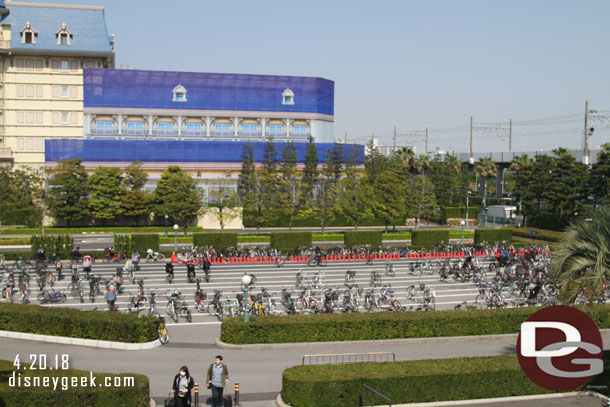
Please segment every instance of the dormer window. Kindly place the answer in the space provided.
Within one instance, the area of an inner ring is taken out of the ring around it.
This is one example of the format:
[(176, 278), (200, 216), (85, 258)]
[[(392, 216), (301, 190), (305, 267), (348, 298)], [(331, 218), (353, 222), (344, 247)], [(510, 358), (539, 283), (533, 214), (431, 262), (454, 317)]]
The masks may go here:
[(35, 44), (35, 39), (37, 35), (36, 31), (32, 28), (29, 21), (26, 24), (25, 28), (21, 31), (21, 42), (24, 44)]
[(187, 91), (183, 86), (179, 84), (172, 90), (173, 94), (173, 101), (176, 102), (187, 102)]
[(292, 90), (288, 89), (287, 89), (282, 93), (283, 99), (282, 104), (287, 105), (294, 105), (294, 93)]
[(62, 23), (62, 27), (56, 32), (57, 41), (57, 45), (67, 45), (67, 46), (71, 45), (71, 40), (73, 37), (72, 33), (67, 29), (65, 23)]

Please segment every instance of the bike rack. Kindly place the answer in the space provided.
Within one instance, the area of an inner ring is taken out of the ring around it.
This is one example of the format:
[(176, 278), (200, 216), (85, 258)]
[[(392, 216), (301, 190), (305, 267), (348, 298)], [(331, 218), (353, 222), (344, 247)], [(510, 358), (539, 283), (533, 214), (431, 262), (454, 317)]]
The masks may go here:
[(395, 353), (391, 352), (371, 352), (367, 353), (354, 353), (332, 354), (326, 354), (304, 355), (302, 358), (302, 365), (308, 364), (309, 365), (336, 364), (343, 364), (365, 362), (375, 362), (379, 363), (386, 362), (395, 361)]
[[(388, 407), (391, 407), (391, 399), (388, 397), (382, 394), (371, 387), (365, 384), (362, 384), (363, 387), (361, 391), (361, 401), (360, 406), (368, 406), (370, 405), (366, 404), (365, 396), (366, 390), (368, 390), (374, 393), (378, 396), (386, 400), (388, 404)], [(372, 404), (369, 406), (373, 406)]]

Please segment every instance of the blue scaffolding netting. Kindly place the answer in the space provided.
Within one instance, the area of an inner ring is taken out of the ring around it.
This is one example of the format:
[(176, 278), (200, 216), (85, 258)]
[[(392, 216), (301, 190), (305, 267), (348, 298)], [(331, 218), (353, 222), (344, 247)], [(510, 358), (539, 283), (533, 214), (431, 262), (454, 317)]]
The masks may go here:
[[(98, 140), (52, 139), (45, 141), (45, 161), (50, 163), (75, 158), (79, 158), (86, 162), (131, 162), (135, 161), (161, 163), (238, 163), (242, 161), (242, 156), (246, 142), (212, 141), (177, 141), (155, 140)], [(345, 159), (352, 158), (356, 164), (360, 165), (364, 164), (364, 145), (322, 143), (315, 143), (319, 162), (324, 162), (328, 151), (337, 148)], [(251, 142), (255, 162), (263, 162), (265, 142)], [(304, 163), (307, 143), (294, 143), (298, 163)], [(281, 163), (282, 153), (288, 142), (276, 142), (277, 160)]]
[[(284, 76), (237, 74), (197, 73), (181, 72), (102, 69), (84, 69), (84, 107), (91, 107), (174, 109), (291, 112), (334, 114), (334, 82), (323, 78)], [(187, 91), (182, 101), (175, 101), (173, 90), (179, 85)], [(288, 104), (282, 95), (286, 89), (290, 89), (294, 95)]]

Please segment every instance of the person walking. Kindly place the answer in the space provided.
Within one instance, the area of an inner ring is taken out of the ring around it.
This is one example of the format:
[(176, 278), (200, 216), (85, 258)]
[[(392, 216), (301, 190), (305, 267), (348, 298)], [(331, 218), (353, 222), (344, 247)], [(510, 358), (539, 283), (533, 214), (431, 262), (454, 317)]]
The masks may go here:
[(179, 371), (176, 375), (173, 381), (173, 385), (170, 394), (174, 396), (174, 407), (191, 407), (191, 390), (195, 384), (195, 380), (190, 376), (189, 371), (187, 366), (182, 366)]
[(217, 355), (214, 362), (210, 366), (207, 372), (206, 381), (206, 387), (212, 389), (212, 407), (223, 407), (223, 392), (225, 384), (229, 382), (229, 371), (227, 366), (222, 362), (224, 358), (220, 355)]

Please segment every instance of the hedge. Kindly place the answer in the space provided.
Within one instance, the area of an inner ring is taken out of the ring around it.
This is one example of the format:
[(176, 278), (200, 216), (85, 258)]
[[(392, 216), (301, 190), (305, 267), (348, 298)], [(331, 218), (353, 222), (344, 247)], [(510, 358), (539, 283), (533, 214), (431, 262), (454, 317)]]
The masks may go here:
[[(123, 234), (136, 233), (165, 233), (165, 227), (161, 226), (125, 226), (123, 227), (59, 227), (45, 228), (45, 232), (51, 234), (69, 234), (94, 233), (119, 233)], [(0, 231), (2, 235), (9, 235), (24, 234), (29, 235), (41, 233), (41, 228), (32, 228), (19, 227), (15, 228), (2, 228)], [(189, 226), (189, 232), (200, 232), (204, 229), (200, 226)]]
[(146, 253), (147, 249), (152, 249), (154, 252), (159, 250), (159, 234), (132, 234), (131, 239), (134, 250), (138, 250), (141, 254)]
[(116, 234), (114, 236), (114, 248), (115, 252), (119, 252), (124, 251), (127, 253), (131, 253), (132, 252), (134, 248), (133, 246), (133, 242), (130, 235), (126, 235)]
[(435, 245), (440, 243), (449, 244), (449, 230), (437, 230), (431, 229), (429, 230), (414, 230), (411, 232), (412, 236), (412, 244), (425, 246), (426, 245)]
[(213, 248), (223, 250), (229, 248), (237, 248), (238, 241), (238, 237), (237, 233), (231, 232), (207, 232), (205, 233), (197, 233), (193, 234), (193, 245), (201, 247), (206, 246), (215, 247)]
[(43, 307), (31, 304), (27, 305), (20, 304), (0, 303), (0, 330), (79, 338), (132, 343), (141, 343), (151, 341), (158, 337), (157, 329), (158, 323), (156, 318), (149, 316), (138, 317), (134, 315), (122, 313), (113, 313), (93, 311), (81, 311), (77, 309), (58, 307)]
[[(519, 332), (521, 323), (525, 321), (541, 307), (528, 307), (515, 309), (438, 311), (422, 313), (371, 313), (298, 315), (280, 316), (253, 316), (247, 324), (238, 318), (228, 318), (223, 320), (221, 327), (221, 340), (226, 343), (237, 344), (316, 342), (413, 338), (505, 334)], [(594, 305), (590, 313), (588, 307), (578, 307), (588, 314), (600, 329), (610, 327), (610, 305)]]
[(30, 245), (31, 239), (26, 237), (24, 238), (1, 238), (0, 241), (0, 245)]
[(527, 224), (537, 228), (556, 231), (560, 232), (564, 230), (568, 226), (568, 222), (564, 220), (553, 214), (544, 213), (534, 217), (527, 219)]
[(65, 234), (63, 235), (33, 235), (30, 239), (31, 251), (34, 255), (38, 249), (43, 248), (47, 256), (56, 253), (58, 253), (62, 258), (69, 257), (71, 251), (74, 246), (74, 241), (70, 235)]
[(489, 229), (475, 229), (474, 236), (474, 244), (480, 244), (484, 242), (492, 243), (497, 242), (504, 242), (502, 241), (511, 242), (512, 240), (512, 230), (504, 228), (500, 229), (487, 228)]
[(540, 229), (529, 227), (521, 228), (509, 227), (509, 228), (514, 236), (524, 237), (530, 239), (536, 239), (548, 241), (553, 242), (560, 242), (564, 237), (565, 233), (556, 231)]
[(301, 247), (312, 247), (312, 232), (302, 231), (304, 232), (272, 232), (270, 236), (270, 247), (276, 249), (284, 251), (293, 251)]
[[(29, 369), (31, 362), (28, 356), (22, 355), (20, 370), (13, 365), (14, 361), (0, 360), (0, 377), (7, 379), (0, 382), (0, 406), (54, 406), (69, 407), (92, 406), (103, 407), (126, 406), (145, 407), (149, 406), (149, 380), (147, 376), (129, 373), (114, 374), (106, 373), (93, 373), (95, 380), (95, 387), (89, 385), (82, 387), (80, 383), (80, 377), (87, 377), (87, 383), (89, 383), (90, 372), (76, 369), (61, 369), (60, 360), (56, 369), (55, 361), (47, 360), (47, 369)], [(33, 385), (27, 387), (23, 386), (27, 377), (32, 385), (35, 380), (48, 380), (50, 387), (37, 386)], [(113, 386), (105, 387), (106, 376), (110, 378), (112, 384), (116, 378), (120, 378), (121, 386)], [(9, 379), (13, 374), (21, 379), (22, 387), (17, 380), (14, 387), (9, 386)], [(78, 386), (72, 387), (71, 385), (73, 378), (78, 377)], [(133, 385), (123, 380), (128, 377), (133, 377)], [(53, 380), (57, 380), (57, 390), (53, 389)], [(52, 366), (53, 370), (48, 369)]]
[[(445, 223), (448, 219), (452, 219), (456, 218), (461, 219), (466, 219), (466, 207), (445, 207), (441, 209), (443, 223)], [(477, 215), (481, 210), (481, 206), (469, 206), (468, 211), (468, 219), (477, 219)]]
[(362, 245), (369, 245), (375, 248), (382, 246), (382, 231), (345, 231), (344, 236), (344, 242), (345, 246), (350, 247), (354, 247)]
[[(314, 365), (296, 366), (284, 370), (282, 377), (282, 398), (284, 402), (296, 407), (348, 407), (361, 405), (362, 384), (368, 385), (391, 399), (393, 405), (405, 403), (418, 403), (503, 397), (553, 393), (538, 386), (523, 373), (516, 355), (503, 355), (501, 356), (461, 358), (375, 363), (358, 363), (339, 365)], [(605, 368), (603, 373), (594, 377), (579, 389), (584, 390), (590, 385), (607, 393), (609, 376), (610, 351), (603, 351), (603, 357)], [(385, 401), (368, 390), (365, 394), (366, 405), (382, 405)]]

